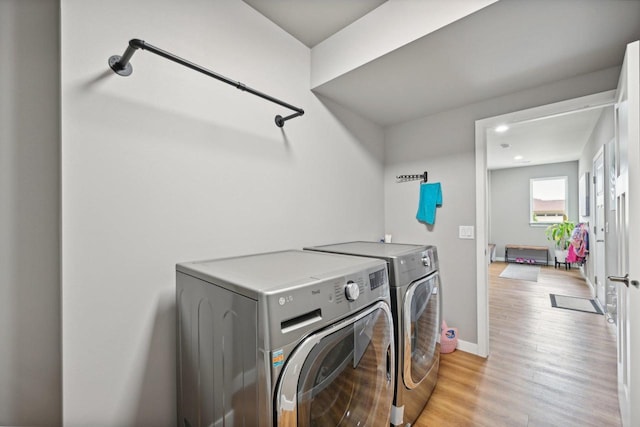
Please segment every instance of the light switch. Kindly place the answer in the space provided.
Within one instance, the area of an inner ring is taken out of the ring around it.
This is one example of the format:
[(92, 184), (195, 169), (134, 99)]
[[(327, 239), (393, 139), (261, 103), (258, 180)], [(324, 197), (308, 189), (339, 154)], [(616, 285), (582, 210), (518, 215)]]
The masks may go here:
[(474, 239), (474, 226), (459, 226), (459, 238), (462, 239)]

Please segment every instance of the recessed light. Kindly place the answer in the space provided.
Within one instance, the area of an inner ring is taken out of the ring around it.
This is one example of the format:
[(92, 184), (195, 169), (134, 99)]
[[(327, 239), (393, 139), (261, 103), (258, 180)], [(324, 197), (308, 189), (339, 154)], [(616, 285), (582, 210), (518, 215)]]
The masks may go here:
[(506, 132), (509, 128), (510, 127), (504, 124), (502, 125), (498, 125), (494, 130), (499, 133), (501, 133)]
[(516, 155), (515, 157), (514, 155), (514, 160), (522, 160), (523, 158), (524, 157), (520, 155)]

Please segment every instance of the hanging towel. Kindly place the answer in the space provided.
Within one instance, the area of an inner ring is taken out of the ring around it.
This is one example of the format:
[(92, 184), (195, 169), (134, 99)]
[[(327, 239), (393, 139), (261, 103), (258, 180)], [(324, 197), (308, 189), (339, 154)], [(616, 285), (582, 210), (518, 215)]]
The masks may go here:
[(419, 221), (434, 225), (435, 219), (436, 206), (442, 206), (442, 198), (441, 183), (422, 183), (420, 187), (420, 197), (418, 209), (416, 217)]

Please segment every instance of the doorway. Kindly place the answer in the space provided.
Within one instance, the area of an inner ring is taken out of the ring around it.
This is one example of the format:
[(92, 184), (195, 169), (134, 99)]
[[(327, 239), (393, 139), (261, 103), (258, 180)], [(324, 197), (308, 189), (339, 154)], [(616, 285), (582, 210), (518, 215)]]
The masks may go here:
[(557, 117), (591, 109), (599, 109), (614, 103), (615, 90), (601, 93), (543, 106), (476, 121), (475, 133), (476, 137), (476, 212), (478, 233), (476, 242), (477, 246), (477, 281), (478, 291), (477, 295), (478, 329), (478, 354), (487, 358), (490, 352), (489, 333), (488, 290), (487, 246), (490, 233), (489, 216), (489, 201), (491, 196), (489, 192), (488, 155), (488, 149), (489, 133), (494, 131), (498, 125), (503, 125), (507, 123), (517, 123), (521, 124), (539, 122), (553, 117)]

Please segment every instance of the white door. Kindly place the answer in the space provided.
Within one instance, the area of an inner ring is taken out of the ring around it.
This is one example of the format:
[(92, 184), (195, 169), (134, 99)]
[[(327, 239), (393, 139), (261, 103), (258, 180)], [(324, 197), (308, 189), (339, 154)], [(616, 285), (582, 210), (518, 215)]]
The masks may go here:
[(593, 240), (595, 241), (594, 250), (596, 295), (602, 307), (606, 307), (605, 276), (605, 263), (606, 259), (605, 248), (605, 188), (604, 159), (604, 150), (601, 148), (594, 158), (593, 163), (594, 185), (594, 203), (595, 207), (594, 212)]
[(618, 283), (618, 372), (619, 400), (623, 426), (640, 426), (640, 283), (640, 262), (640, 220), (640, 148), (640, 68), (639, 64), (640, 52), (640, 42), (628, 44), (619, 82), (616, 103), (616, 225), (618, 232), (618, 270), (616, 275), (608, 277)]

